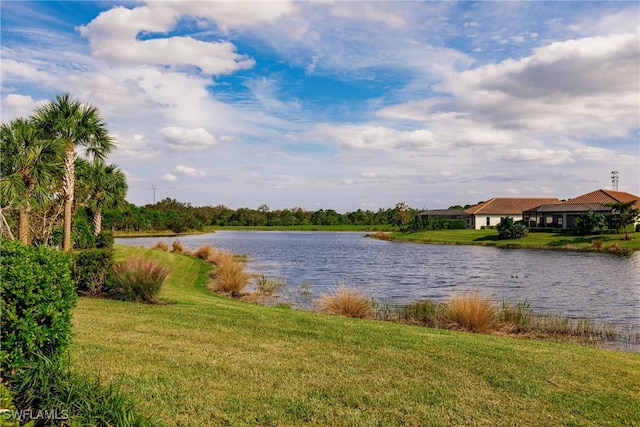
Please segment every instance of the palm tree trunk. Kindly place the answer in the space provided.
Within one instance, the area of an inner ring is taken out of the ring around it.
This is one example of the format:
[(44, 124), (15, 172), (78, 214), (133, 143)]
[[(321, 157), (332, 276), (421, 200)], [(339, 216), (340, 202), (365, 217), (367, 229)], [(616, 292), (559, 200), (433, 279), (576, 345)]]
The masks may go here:
[(19, 218), (18, 231), (19, 239), (23, 244), (28, 245), (30, 244), (29, 233), (29, 215), (30, 207), (27, 201), (25, 204), (20, 205), (19, 210)]
[(97, 236), (100, 234), (101, 230), (102, 217), (101, 210), (97, 209), (93, 214), (94, 231), (94, 235)]
[(64, 203), (63, 239), (63, 250), (67, 251), (71, 250), (71, 237), (72, 215), (72, 207), (73, 203), (75, 179), (74, 174), (74, 148), (73, 143), (69, 142), (65, 156), (65, 173), (63, 181)]

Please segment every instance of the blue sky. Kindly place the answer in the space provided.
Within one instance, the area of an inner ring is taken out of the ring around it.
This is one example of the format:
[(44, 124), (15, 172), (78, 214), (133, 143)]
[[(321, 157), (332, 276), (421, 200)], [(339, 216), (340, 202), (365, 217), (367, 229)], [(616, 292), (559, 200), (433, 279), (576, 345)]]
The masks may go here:
[(456, 204), (471, 204), (494, 197), (573, 197), (601, 188), (611, 188), (610, 171), (619, 171), (619, 190), (640, 195), (640, 6), (635, 2), (533, 2), (293, 1), (155, 1), (151, 2), (71, 1), (20, 2), (1, 1), (1, 78), (2, 122), (29, 115), (38, 105), (64, 91), (99, 108), (118, 144), (108, 161), (119, 165), (128, 175), (130, 202), (141, 205), (153, 202), (153, 185), (157, 200), (169, 197), (198, 206), (223, 204), (231, 208), (256, 207), (352, 210), (388, 208), (402, 201), (415, 208), (444, 208)]

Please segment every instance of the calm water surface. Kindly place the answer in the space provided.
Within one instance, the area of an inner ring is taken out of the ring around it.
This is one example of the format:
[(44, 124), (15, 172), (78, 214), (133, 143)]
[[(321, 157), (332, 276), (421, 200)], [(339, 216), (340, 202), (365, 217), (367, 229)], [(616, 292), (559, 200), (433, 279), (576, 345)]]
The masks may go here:
[[(249, 270), (263, 273), (269, 277), (281, 277), (294, 288), (303, 283), (310, 283), (314, 298), (341, 284), (353, 286), (383, 302), (399, 304), (425, 299), (444, 301), (455, 292), (477, 290), (500, 303), (505, 299), (513, 303), (526, 300), (536, 312), (552, 313), (575, 318), (587, 318), (614, 324), (623, 330), (640, 330), (640, 251), (626, 257), (605, 253), (508, 249), (486, 247), (400, 243), (364, 238), (365, 233), (316, 232), (220, 231), (212, 234), (181, 236), (177, 239), (190, 251), (205, 244), (236, 253), (249, 255)], [(117, 243), (150, 247), (156, 241), (172, 242), (175, 238), (117, 238)]]

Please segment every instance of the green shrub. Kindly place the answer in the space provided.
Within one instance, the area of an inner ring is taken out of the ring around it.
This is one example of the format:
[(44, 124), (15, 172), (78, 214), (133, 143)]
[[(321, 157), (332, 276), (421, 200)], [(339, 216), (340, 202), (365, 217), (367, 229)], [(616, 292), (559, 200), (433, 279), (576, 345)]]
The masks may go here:
[(9, 389), (0, 381), (0, 409), (2, 412), (0, 415), (0, 427), (33, 427), (34, 423), (35, 422), (31, 421), (25, 424), (21, 424), (17, 410), (13, 402), (13, 395)]
[(102, 230), (96, 238), (96, 248), (101, 249), (112, 249), (114, 244), (114, 237), (112, 232)]
[(76, 284), (77, 293), (89, 295), (96, 295), (101, 293), (105, 290), (107, 282), (110, 280), (114, 263), (112, 250), (108, 249), (89, 249), (75, 253), (74, 261), (73, 278)]
[(0, 251), (2, 255), (2, 261), (0, 265), (1, 325), (0, 367), (4, 378), (10, 376), (14, 369), (27, 362), (32, 361), (40, 354), (51, 357), (61, 353), (71, 341), (71, 313), (76, 303), (76, 296), (74, 283), (71, 278), (71, 260), (69, 255), (46, 247), (29, 247), (16, 242), (0, 241)]
[(20, 409), (26, 409), (39, 425), (76, 426), (144, 426), (151, 425), (149, 419), (137, 413), (133, 404), (121, 391), (119, 384), (111, 382), (105, 385), (101, 383), (98, 377), (76, 374), (71, 371), (69, 359), (64, 357), (49, 358), (43, 356), (21, 367), (17, 372), (11, 384), (15, 394), (15, 405)]
[(577, 233), (582, 235), (586, 235), (595, 234), (600, 230), (604, 228), (605, 222), (604, 217), (600, 214), (596, 213), (592, 211), (589, 211), (577, 217), (575, 223), (575, 228)]
[(157, 296), (164, 281), (171, 271), (152, 261), (143, 259), (133, 258), (129, 258), (124, 261), (115, 264), (113, 270), (111, 293), (115, 298), (128, 301), (143, 302), (155, 302)]
[(513, 218), (509, 217), (502, 217), (499, 224), (496, 226), (499, 235), (501, 239), (518, 239), (527, 236), (528, 232), (528, 228), (520, 222), (514, 222)]

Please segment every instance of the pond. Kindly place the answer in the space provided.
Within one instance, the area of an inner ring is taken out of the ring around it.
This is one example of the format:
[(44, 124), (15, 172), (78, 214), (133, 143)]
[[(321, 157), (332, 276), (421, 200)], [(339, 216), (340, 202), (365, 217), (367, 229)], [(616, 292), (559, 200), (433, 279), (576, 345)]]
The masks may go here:
[(483, 295), (488, 295), (498, 303), (508, 299), (512, 304), (526, 300), (535, 312), (551, 313), (574, 318), (586, 318), (613, 324), (623, 331), (640, 330), (640, 252), (625, 256), (607, 253), (513, 249), (503, 249), (491, 247), (402, 243), (366, 238), (365, 233), (341, 232), (227, 231), (208, 234), (155, 238), (117, 238), (116, 243), (149, 247), (159, 240), (169, 243), (177, 239), (190, 251), (205, 244), (249, 257), (248, 270), (273, 278), (282, 278), (293, 289), (302, 284), (313, 294), (306, 301), (311, 301), (341, 284), (356, 287), (382, 303), (401, 304), (423, 299), (445, 301), (454, 293), (477, 290)]

